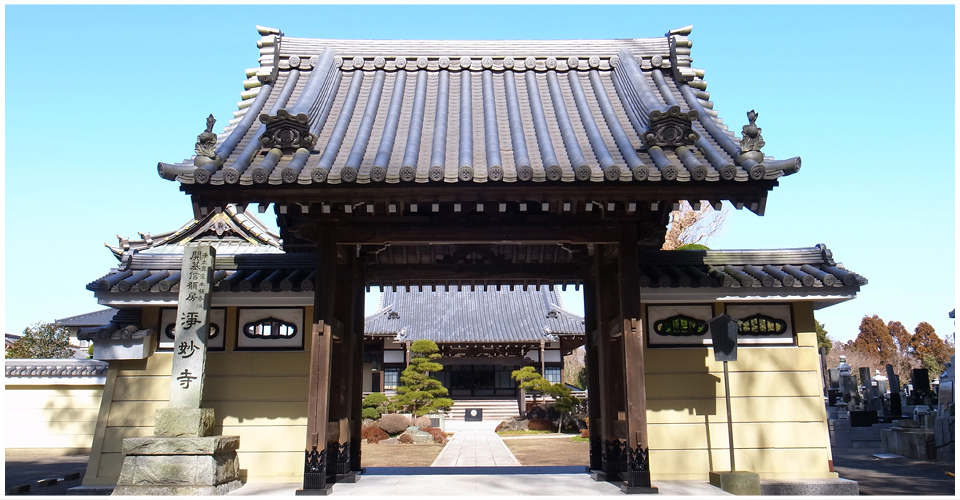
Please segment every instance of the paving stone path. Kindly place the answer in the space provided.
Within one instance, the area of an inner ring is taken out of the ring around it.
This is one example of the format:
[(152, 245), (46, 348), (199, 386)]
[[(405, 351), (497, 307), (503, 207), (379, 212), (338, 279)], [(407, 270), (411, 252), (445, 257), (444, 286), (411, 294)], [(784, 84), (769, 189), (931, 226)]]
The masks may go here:
[(431, 467), (515, 466), (521, 465), (494, 430), (498, 422), (475, 422), (453, 421), (447, 420), (446, 425), (447, 431), (455, 431), (454, 435), (434, 461)]

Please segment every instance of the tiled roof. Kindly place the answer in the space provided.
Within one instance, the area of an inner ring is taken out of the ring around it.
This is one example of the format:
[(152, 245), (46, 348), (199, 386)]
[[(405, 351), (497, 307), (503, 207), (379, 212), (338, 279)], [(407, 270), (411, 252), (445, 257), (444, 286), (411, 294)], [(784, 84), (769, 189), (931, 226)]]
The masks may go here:
[(13, 359), (5, 361), (5, 377), (100, 377), (106, 375), (108, 368), (108, 362), (94, 360), (62, 359), (51, 360), (29, 359)]
[(476, 342), (533, 342), (557, 340), (557, 335), (582, 335), (584, 331), (583, 318), (561, 308), (557, 292), (544, 289), (537, 291), (441, 291), (386, 291), (382, 297), (383, 309), (365, 319), (365, 335), (389, 335), (405, 341), (414, 341), (422, 339), (451, 343)]
[(71, 327), (76, 327), (99, 326), (111, 322), (118, 309), (110, 308), (101, 310), (56, 320), (55, 323), (62, 326)]
[(125, 255), (142, 254), (182, 254), (185, 246), (192, 242), (201, 242), (214, 246), (220, 254), (282, 253), (280, 237), (269, 230), (259, 219), (244, 212), (239, 211), (235, 205), (228, 205), (221, 211), (212, 212), (197, 220), (190, 221), (177, 230), (154, 235), (150, 233), (139, 233), (140, 241), (118, 236), (118, 246), (106, 245), (119, 260), (123, 261)]
[(794, 289), (859, 287), (868, 283), (866, 278), (846, 269), (843, 265), (834, 261), (830, 250), (821, 244), (811, 248), (768, 250), (710, 250), (650, 251), (640, 252), (641, 288), (687, 287), (768, 288), (790, 288)]
[(716, 114), (701, 71), (691, 67), (689, 28), (674, 30), (659, 38), (604, 40), (435, 41), (314, 39), (287, 37), (273, 29), (261, 28), (259, 67), (248, 70), (237, 112), (215, 144), (223, 165), (209, 164), (197, 169), (192, 158), (176, 164), (159, 163), (160, 176), (185, 184), (286, 186), (347, 183), (582, 182), (611, 183), (750, 181), (770, 180), (798, 171), (800, 158), (777, 161), (761, 154), (743, 158), (739, 139)]
[[(822, 245), (809, 248), (766, 250), (722, 250), (640, 251), (640, 285), (642, 290), (675, 289), (712, 289), (743, 292), (764, 290), (797, 297), (829, 290), (855, 292), (868, 282), (866, 278), (835, 262), (829, 249)], [(315, 278), (316, 255), (303, 253), (279, 254), (217, 254), (213, 292), (312, 292)], [(114, 269), (101, 278), (88, 284), (87, 289), (98, 293), (102, 297), (117, 293), (178, 292), (181, 253), (164, 255), (144, 253), (132, 255), (127, 269)], [(413, 290), (431, 290), (432, 280), (412, 276), (408, 281), (381, 284), (387, 289), (409, 287)], [(456, 289), (495, 289), (496, 279), (474, 283), (467, 279), (439, 283)], [(548, 279), (530, 279), (530, 288), (559, 285)]]

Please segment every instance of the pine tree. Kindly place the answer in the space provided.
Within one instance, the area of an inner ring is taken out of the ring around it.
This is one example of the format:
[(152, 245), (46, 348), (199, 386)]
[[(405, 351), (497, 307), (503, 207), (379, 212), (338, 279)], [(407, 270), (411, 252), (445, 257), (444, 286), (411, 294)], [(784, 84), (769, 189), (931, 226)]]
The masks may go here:
[(411, 413), (415, 416), (420, 416), (442, 410), (447, 411), (454, 404), (451, 399), (442, 397), (448, 395), (448, 390), (442, 386), (441, 382), (431, 377), (428, 373), (442, 371), (443, 365), (433, 360), (440, 357), (438, 345), (432, 341), (423, 339), (413, 342), (410, 349), (413, 356), (408, 367), (400, 374), (401, 385), (397, 387), (397, 394), (393, 399), (390, 405), (392, 409)]
[[(511, 377), (515, 380), (519, 382), (519, 388), (528, 391), (534, 391), (543, 394), (547, 394), (550, 389), (551, 385), (541, 374), (539, 374), (533, 366), (525, 366), (517, 370), (511, 371)], [(534, 394), (534, 403), (536, 403), (536, 394)]]
[(818, 349), (821, 347), (825, 348), (825, 352), (829, 353), (833, 345), (833, 341), (829, 338), (827, 329), (825, 331), (824, 325), (818, 321), (815, 320), (815, 328), (817, 337), (818, 345)]
[(27, 327), (20, 338), (7, 348), (5, 358), (34, 359), (65, 359), (75, 357), (70, 345), (69, 330), (62, 326), (51, 323), (40, 322), (32, 327)]

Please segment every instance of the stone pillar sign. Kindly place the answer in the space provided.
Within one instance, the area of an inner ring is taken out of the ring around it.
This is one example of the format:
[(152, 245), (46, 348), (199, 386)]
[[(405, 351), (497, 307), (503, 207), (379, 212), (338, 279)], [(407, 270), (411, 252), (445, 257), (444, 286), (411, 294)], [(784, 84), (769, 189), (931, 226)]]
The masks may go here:
[(206, 355), (206, 346), (209, 329), (209, 317), (211, 284), (214, 267), (215, 250), (207, 245), (185, 248), (182, 266), (175, 335), (170, 395), (170, 408), (200, 408), (204, 378)]
[(240, 487), (237, 452), (239, 436), (214, 436), (213, 431), (216, 422), (213, 408), (200, 408), (205, 371), (206, 345), (209, 329), (210, 292), (216, 251), (208, 245), (186, 247), (183, 257), (172, 366), (169, 407), (157, 409), (153, 437), (125, 438), (121, 447), (125, 456), (114, 495), (221, 495)]

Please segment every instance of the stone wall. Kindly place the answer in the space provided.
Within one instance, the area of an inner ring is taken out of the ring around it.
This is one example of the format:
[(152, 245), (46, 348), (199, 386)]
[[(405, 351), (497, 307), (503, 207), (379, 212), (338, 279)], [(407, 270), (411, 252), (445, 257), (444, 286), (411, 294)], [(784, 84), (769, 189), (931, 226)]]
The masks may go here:
[(943, 462), (955, 462), (955, 416), (939, 417), (935, 423), (935, 444), (937, 452), (937, 460)]

